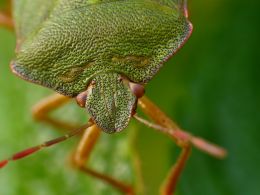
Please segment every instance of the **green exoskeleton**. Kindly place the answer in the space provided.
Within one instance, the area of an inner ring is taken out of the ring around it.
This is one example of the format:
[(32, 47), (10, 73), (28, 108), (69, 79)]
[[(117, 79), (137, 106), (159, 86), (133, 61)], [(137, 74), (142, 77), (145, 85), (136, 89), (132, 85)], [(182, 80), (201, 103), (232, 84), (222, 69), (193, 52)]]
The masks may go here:
[[(190, 35), (192, 27), (180, 8), (174, 1), (169, 3), (150, 1), (49, 1), (43, 5), (40, 11), (29, 15), (23, 14), (33, 12), (24, 10), (39, 6), (41, 0), (31, 2), (25, 1), (15, 1), (14, 6), (15, 12), (14, 16), (19, 39), (18, 43), (17, 56), (11, 65), (13, 72), (26, 79), (53, 89), (66, 96), (74, 97), (86, 90), (88, 91), (87, 100), (85, 106), (96, 124), (103, 130), (111, 133), (124, 129), (127, 125), (137, 99), (128, 86), (130, 81), (144, 86), (157, 72), (165, 60), (175, 53)], [(33, 17), (37, 19), (31, 24), (26, 21)], [(92, 80), (96, 84), (90, 85)]]
[[(10, 160), (17, 160), (35, 152), (45, 147), (51, 146), (84, 131), (81, 141), (75, 155), (74, 164), (81, 170), (103, 180), (124, 192), (130, 194), (134, 194), (134, 189), (130, 186), (89, 169), (85, 166), (85, 162), (102, 129), (105, 133), (113, 133), (121, 131), (127, 127), (130, 119), (134, 118), (141, 122), (170, 136), (183, 150), (174, 169), (172, 169), (161, 190), (162, 194), (172, 194), (175, 188), (176, 182), (188, 156), (192, 145), (213, 155), (221, 157), (225, 155), (224, 150), (210, 144), (203, 140), (183, 131), (173, 122), (156, 106), (144, 96), (144, 87), (153, 77), (167, 60), (184, 44), (191, 34), (192, 26), (188, 18), (186, 1), (181, 0), (50, 0), (14, 0), (12, 6), (13, 20), (6, 14), (0, 14), (0, 23), (15, 30), (17, 38), (16, 56), (11, 63), (11, 68), (14, 73), (25, 80), (53, 89), (61, 95), (56, 95), (41, 102), (34, 108), (34, 115), (37, 119), (59, 127), (69, 128), (67, 124), (49, 117), (48, 112), (64, 104), (71, 98), (75, 98), (79, 106), (85, 108), (90, 116), (89, 122), (80, 128), (61, 137), (22, 151), (5, 160), (0, 162), (0, 167), (4, 167)], [(138, 105), (155, 123), (149, 122), (136, 114), (136, 109)]]

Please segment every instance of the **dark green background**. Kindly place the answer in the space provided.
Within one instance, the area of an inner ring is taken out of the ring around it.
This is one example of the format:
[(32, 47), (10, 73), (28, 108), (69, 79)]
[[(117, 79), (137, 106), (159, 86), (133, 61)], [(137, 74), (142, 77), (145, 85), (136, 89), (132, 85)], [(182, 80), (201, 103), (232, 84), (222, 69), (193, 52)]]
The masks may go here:
[[(194, 149), (191, 157), (179, 182), (177, 195), (255, 195), (260, 194), (260, 116), (259, 112), (260, 90), (259, 45), (260, 41), (259, 16), (259, 1), (225, 0), (194, 0), (189, 3), (190, 18), (194, 26), (193, 34), (187, 43), (173, 59), (164, 66), (160, 72), (147, 86), (147, 95), (184, 128), (195, 134), (212, 141), (226, 148), (230, 155), (224, 160), (220, 161)], [(61, 134), (48, 126), (36, 123), (31, 118), (30, 107), (40, 99), (51, 93), (48, 89), (28, 83), (14, 76), (9, 69), (8, 64), (14, 54), (15, 38), (13, 34), (7, 30), (0, 28), (0, 158), (4, 158), (17, 151), (57, 136)], [(109, 187), (72, 169), (69, 165), (69, 154), (75, 147), (77, 142), (76, 138), (25, 159), (11, 164), (0, 172), (0, 194), (12, 195), (23, 194), (27, 195), (86, 194), (118, 194)], [(138, 153), (141, 159), (146, 191), (148, 195), (158, 194), (158, 186), (165, 176), (167, 171), (175, 161), (178, 150), (174, 144), (167, 138), (133, 121), (130, 126), (123, 133), (116, 135), (103, 135), (90, 161), (90, 165), (128, 181), (133, 180), (132, 172), (129, 166), (131, 159), (136, 158), (133, 154)], [(83, 122), (88, 120), (84, 112), (73, 104), (55, 113), (62, 117)]]

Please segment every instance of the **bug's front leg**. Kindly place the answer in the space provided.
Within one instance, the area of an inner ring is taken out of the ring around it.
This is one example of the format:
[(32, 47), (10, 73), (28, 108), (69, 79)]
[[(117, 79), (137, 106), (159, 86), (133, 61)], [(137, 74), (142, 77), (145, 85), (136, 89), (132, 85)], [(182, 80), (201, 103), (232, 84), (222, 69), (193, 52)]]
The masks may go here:
[(46, 123), (54, 127), (61, 129), (69, 130), (74, 129), (80, 125), (71, 125), (71, 124), (64, 121), (61, 121), (57, 119), (51, 117), (49, 114), (56, 109), (57, 109), (67, 103), (71, 100), (71, 98), (58, 94), (54, 94), (50, 96), (45, 98), (35, 105), (32, 110), (33, 117), (38, 121)]
[(104, 174), (98, 172), (90, 168), (85, 165), (100, 135), (101, 131), (95, 124), (87, 129), (82, 137), (78, 146), (75, 153), (74, 154), (72, 160), (74, 167), (87, 174), (103, 181), (111, 185), (120, 191), (126, 194), (127, 195), (133, 195), (134, 193), (132, 187), (122, 182)]
[(14, 28), (14, 26), (11, 14), (11, 0), (9, 0), (6, 7), (7, 7), (6, 11), (0, 11), (0, 26), (6, 27), (7, 28), (11, 30), (15, 29)]
[(145, 114), (149, 116), (155, 123), (154, 124), (143, 119), (137, 116), (135, 116), (136, 119), (150, 127), (151, 127), (160, 131), (171, 137), (176, 143), (180, 147), (182, 148), (181, 154), (180, 154), (176, 163), (174, 164), (161, 188), (161, 195), (172, 195), (175, 190), (177, 182), (179, 178), (191, 151), (191, 147), (194, 146), (199, 149), (211, 155), (216, 157), (221, 158), (225, 157), (226, 153), (224, 149), (219, 147), (204, 140), (202, 138), (196, 137), (187, 132), (184, 131), (175, 123), (151, 101), (147, 97), (143, 96), (143, 97), (139, 99), (138, 104)]

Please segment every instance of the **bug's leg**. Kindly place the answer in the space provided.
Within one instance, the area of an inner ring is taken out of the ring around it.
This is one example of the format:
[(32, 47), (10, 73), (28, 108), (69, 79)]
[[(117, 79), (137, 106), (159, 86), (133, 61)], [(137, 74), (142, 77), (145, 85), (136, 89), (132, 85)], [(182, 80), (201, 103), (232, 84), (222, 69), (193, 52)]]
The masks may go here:
[(184, 147), (183, 145), (182, 150), (178, 158), (176, 163), (173, 165), (166, 178), (160, 189), (161, 195), (172, 195), (174, 192), (175, 191), (177, 182), (185, 166), (185, 164), (189, 157), (191, 150), (191, 145), (188, 144)]
[(73, 156), (72, 161), (74, 167), (87, 174), (103, 181), (111, 185), (120, 191), (128, 195), (134, 195), (132, 187), (124, 183), (104, 174), (98, 172), (86, 166), (86, 163), (91, 153), (91, 152), (95, 145), (100, 135), (101, 131), (96, 125), (93, 125), (86, 130)]
[(11, 17), (6, 14), (2, 12), (0, 12), (0, 26), (6, 27), (7, 28), (13, 30), (14, 27), (13, 22)]
[(7, 28), (13, 30), (14, 28), (13, 22), (11, 14), (11, 1), (8, 1), (7, 6), (7, 10), (5, 11), (0, 11), (0, 26), (6, 27)]
[(179, 178), (191, 151), (192, 145), (203, 151), (208, 153), (213, 156), (220, 158), (224, 158), (227, 152), (223, 149), (200, 138), (193, 136), (189, 133), (184, 131), (175, 123), (163, 112), (152, 102), (145, 96), (140, 98), (138, 102), (139, 107), (143, 110), (143, 112), (151, 118), (156, 124), (151, 123), (137, 116), (135, 116), (136, 119), (145, 124), (164, 133), (169, 136), (175, 141), (178, 146), (182, 148), (181, 154), (180, 154), (176, 163), (174, 164), (161, 188), (161, 195), (172, 195), (175, 190), (177, 182)]
[(42, 100), (33, 107), (32, 112), (34, 119), (36, 119), (38, 121), (46, 123), (51, 125), (57, 128), (62, 129), (69, 130), (74, 129), (79, 125), (72, 125), (66, 122), (55, 119), (50, 116), (50, 112), (62, 106), (67, 103), (71, 100), (71, 98), (58, 94), (54, 94)]

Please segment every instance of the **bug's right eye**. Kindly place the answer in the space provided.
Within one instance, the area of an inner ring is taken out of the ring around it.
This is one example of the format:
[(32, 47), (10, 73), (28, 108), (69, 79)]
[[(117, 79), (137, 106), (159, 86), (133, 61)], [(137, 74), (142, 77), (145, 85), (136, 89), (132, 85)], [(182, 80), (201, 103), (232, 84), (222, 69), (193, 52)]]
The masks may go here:
[(130, 81), (129, 85), (132, 92), (137, 98), (141, 98), (145, 93), (145, 89), (143, 85), (131, 82)]

